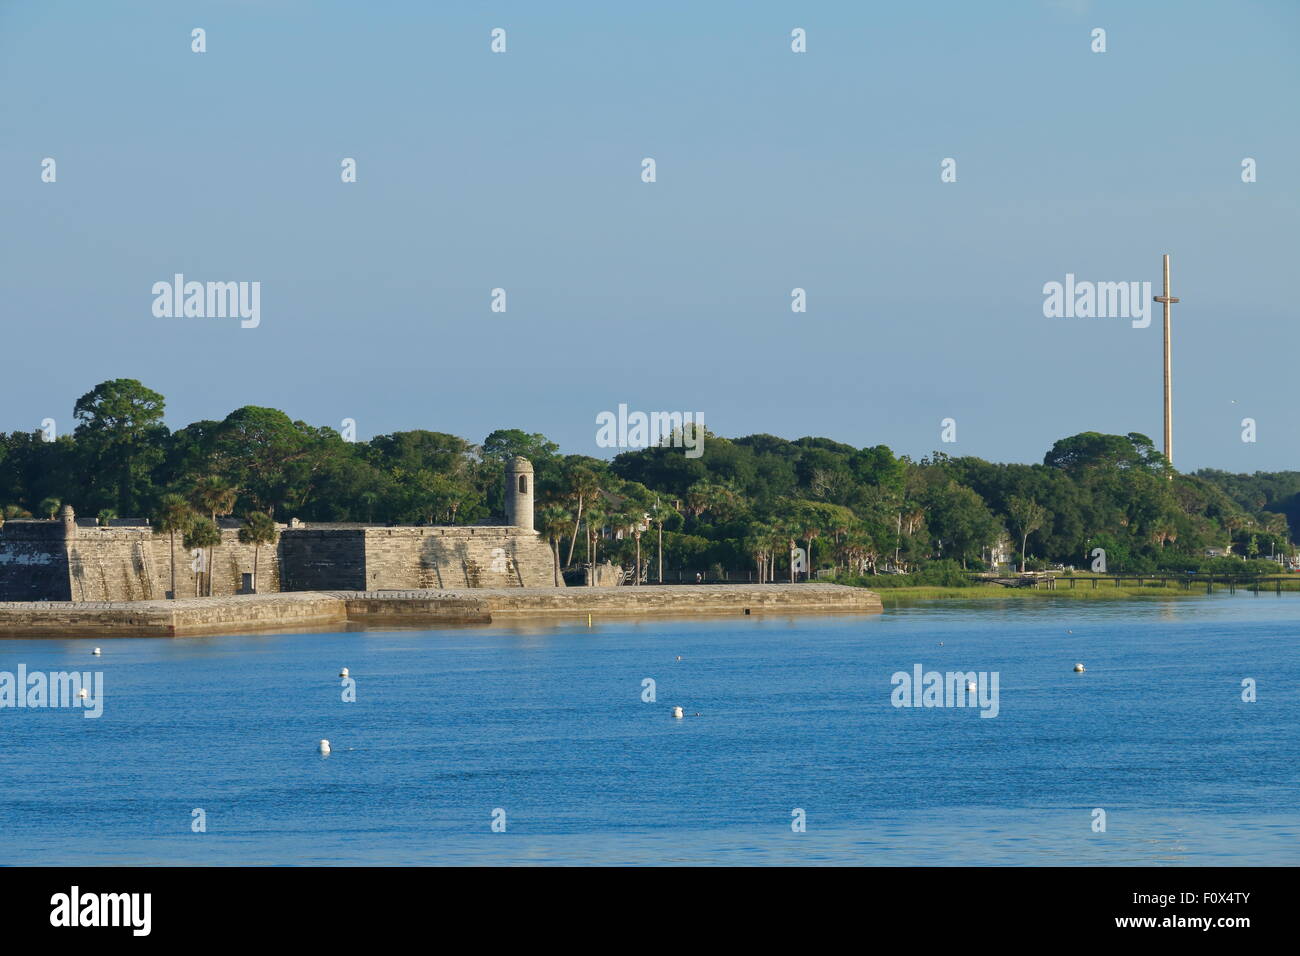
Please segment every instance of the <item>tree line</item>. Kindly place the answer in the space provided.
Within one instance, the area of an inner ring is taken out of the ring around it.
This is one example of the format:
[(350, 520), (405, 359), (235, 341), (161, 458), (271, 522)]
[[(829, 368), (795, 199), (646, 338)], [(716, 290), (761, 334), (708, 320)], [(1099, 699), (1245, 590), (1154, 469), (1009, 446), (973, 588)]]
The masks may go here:
[(882, 445), (858, 448), (818, 436), (789, 440), (763, 434), (730, 439), (707, 433), (702, 457), (687, 458), (679, 446), (626, 451), (609, 460), (564, 453), (544, 435), (513, 429), (496, 430), (479, 445), (445, 432), (412, 429), (349, 443), (336, 430), (296, 421), (277, 409), (245, 405), (218, 421), (199, 421), (172, 432), (164, 423), (165, 398), (134, 379), (103, 382), (76, 401), (74, 433), (47, 442), (40, 431), (0, 433), (0, 501), (3, 517), (53, 517), (64, 501), (107, 522), (116, 516), (150, 517), (155, 530), (207, 548), (221, 516), (241, 515), (251, 543), (270, 543), (276, 520), (413, 524), (474, 524), (502, 516), (504, 463), (517, 454), (532, 460), (536, 474), (537, 524), (565, 569), (608, 560), (647, 581), (689, 572), (714, 577), (742, 571), (754, 580), (793, 580), (791, 551), (802, 547), (811, 567), (852, 574), (983, 567), (1001, 544), (1024, 569), (1060, 564), (1086, 567), (1093, 548), (1103, 548), (1110, 570), (1129, 572), (1200, 569), (1212, 547), (1249, 559), (1294, 554), (1291, 532), (1300, 518), (1300, 471), (1236, 475), (1220, 471), (1174, 472), (1146, 435), (1083, 433), (1056, 441), (1040, 464), (1005, 464), (937, 452), (915, 461)]

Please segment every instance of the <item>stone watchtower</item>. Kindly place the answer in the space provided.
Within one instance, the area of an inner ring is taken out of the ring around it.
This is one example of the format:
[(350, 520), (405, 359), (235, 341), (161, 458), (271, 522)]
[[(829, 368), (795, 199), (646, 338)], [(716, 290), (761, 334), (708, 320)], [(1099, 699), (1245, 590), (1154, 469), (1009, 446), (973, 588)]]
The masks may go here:
[(75, 538), (77, 529), (76, 524), (75, 512), (71, 504), (63, 505), (61, 512), (61, 519), (64, 538), (68, 540)]
[(534, 531), (534, 474), (533, 467), (527, 459), (517, 456), (507, 463), (505, 474), (505, 508), (507, 525), (524, 529), (530, 532)]

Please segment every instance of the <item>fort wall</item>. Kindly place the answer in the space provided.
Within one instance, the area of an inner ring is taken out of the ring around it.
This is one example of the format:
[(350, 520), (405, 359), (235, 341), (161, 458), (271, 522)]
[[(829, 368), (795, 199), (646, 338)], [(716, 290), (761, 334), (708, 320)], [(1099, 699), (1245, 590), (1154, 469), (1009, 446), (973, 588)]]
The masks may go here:
[(393, 527), (345, 525), (282, 526), (276, 544), (259, 547), (240, 543), (238, 527), (221, 528), (221, 543), (205, 551), (198, 562), (210, 564), (210, 572), (196, 575), (192, 552), (168, 534), (154, 534), (147, 523), (131, 521), (104, 527), (77, 524), (73, 508), (65, 505), (59, 521), (19, 520), (0, 525), (0, 601), (64, 601), (102, 603), (145, 602), (165, 599), (175, 570), (174, 598), (227, 597), (243, 594), (244, 576), (256, 573), (256, 592), (423, 590), (562, 587), (550, 547), (533, 530), (533, 470), (528, 460), (516, 457), (509, 466), (506, 487), (509, 524), (502, 526)]
[[(276, 544), (256, 547), (238, 542), (238, 528), (223, 528), (221, 544), (210, 549), (212, 596), (225, 597), (240, 594), (244, 575), (254, 573), (255, 551), (259, 594), (300, 591), (554, 587), (554, 562), (550, 546), (535, 533), (504, 526), (442, 527), (319, 527), (282, 529)], [(171, 542), (167, 534), (155, 534), (147, 527), (66, 527), (58, 521), (9, 521), (0, 530), (0, 601), (134, 602), (164, 599), (171, 586)], [(175, 536), (176, 598), (190, 598), (206, 593), (207, 579), (197, 577), (192, 566), (195, 559)]]
[(0, 530), (0, 601), (72, 600), (67, 552), (62, 524), (56, 521), (8, 520)]
[(504, 526), (473, 526), (469, 527), (392, 528), (370, 528), (365, 531), (365, 590), (555, 587), (554, 559), (549, 545), (532, 531)]
[(282, 531), (278, 543), (283, 591), (340, 590), (363, 590), (365, 586), (365, 530), (360, 528), (332, 529), (300, 528)]
[[(167, 534), (156, 535), (148, 528), (110, 528), (78, 528), (67, 549), (71, 599), (77, 601), (142, 601), (164, 599), (171, 584), (171, 542)], [(231, 596), (241, 592), (244, 573), (253, 574), (256, 556), (258, 590), (264, 593), (280, 591), (280, 563), (275, 545), (264, 545), (258, 548), (238, 542), (238, 529), (226, 528), (221, 531), (221, 543), (210, 550), (206, 558), (211, 563), (211, 588), (213, 596)], [(176, 597), (196, 597), (196, 588), (206, 593), (207, 579), (198, 580), (192, 566), (195, 561), (177, 534), (176, 539)], [(0, 588), (0, 599), (9, 599)]]

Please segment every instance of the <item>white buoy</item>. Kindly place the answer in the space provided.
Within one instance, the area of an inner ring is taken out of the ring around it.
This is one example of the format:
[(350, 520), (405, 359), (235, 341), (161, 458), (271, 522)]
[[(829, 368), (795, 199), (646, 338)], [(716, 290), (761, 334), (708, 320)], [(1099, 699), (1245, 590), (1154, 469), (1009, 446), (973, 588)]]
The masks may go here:
[(91, 653), (95, 656), (100, 656), (102, 652), (100, 647), (95, 647)]
[(323, 755), (328, 755), (331, 751), (330, 742), (326, 739), (322, 739), (319, 743), (319, 752)]
[(683, 659), (682, 658), (680, 655), (675, 657), (676, 661), (679, 662)]
[(680, 706), (675, 706), (673, 709), (673, 717), (679, 719), (684, 718), (683, 708)]
[(968, 681), (966, 687), (967, 693), (977, 693), (977, 686), (975, 682)]
[(1086, 669), (1083, 663), (1076, 663), (1073, 668), (1074, 672), (1079, 673), (1085, 672)]
[(343, 667), (340, 672), (339, 676), (342, 678), (348, 678), (350, 675), (349, 669), (347, 667)]
[(81, 688), (78, 693), (78, 697), (81, 699), (88, 699), (88, 692), (86, 688)]

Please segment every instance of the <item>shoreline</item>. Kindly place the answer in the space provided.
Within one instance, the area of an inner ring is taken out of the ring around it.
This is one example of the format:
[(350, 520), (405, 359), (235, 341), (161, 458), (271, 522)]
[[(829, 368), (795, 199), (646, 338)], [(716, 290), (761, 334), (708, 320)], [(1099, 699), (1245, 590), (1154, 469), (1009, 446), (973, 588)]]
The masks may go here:
[[(1174, 599), (1203, 598), (1209, 596), (1203, 588), (1184, 588), (1173, 586), (1107, 586), (1098, 588), (1058, 589), (1010, 588), (993, 585), (962, 587), (924, 586), (893, 588), (882, 588), (876, 592), (886, 608), (922, 602), (943, 601), (1029, 601), (1058, 599), (1064, 601), (1094, 601), (1133, 600), (1155, 598)], [(1298, 593), (1295, 588), (1289, 588), (1278, 591), (1279, 596)], [(1225, 585), (1215, 590), (1214, 595), (1232, 593)], [(1259, 595), (1273, 595), (1275, 591), (1265, 588), (1258, 591)], [(1242, 586), (1235, 589), (1244, 593), (1253, 593), (1249, 587)]]
[(757, 614), (880, 613), (884, 607), (876, 592), (843, 585), (813, 583), (792, 585), (648, 585), (611, 588), (518, 588), (450, 590), (320, 591), (137, 602), (0, 602), (0, 637), (178, 637), (278, 631), (352, 624), (374, 625), (399, 624), (490, 624), (495, 621), (593, 614), (623, 617), (690, 617)]
[(1179, 588), (1143, 587), (1109, 587), (1096, 589), (1059, 589), (1009, 588), (996, 585), (961, 587), (925, 586), (894, 588), (883, 588), (876, 592), (886, 607), (925, 601), (1028, 601), (1056, 599), (1077, 601), (1118, 600), (1149, 598), (1170, 598), (1205, 597), (1204, 590), (1187, 590)]

